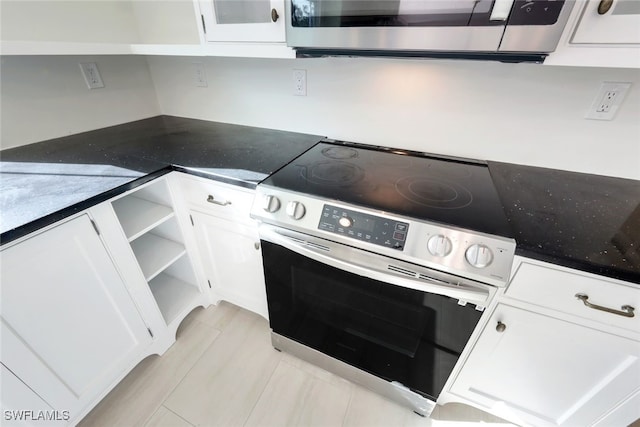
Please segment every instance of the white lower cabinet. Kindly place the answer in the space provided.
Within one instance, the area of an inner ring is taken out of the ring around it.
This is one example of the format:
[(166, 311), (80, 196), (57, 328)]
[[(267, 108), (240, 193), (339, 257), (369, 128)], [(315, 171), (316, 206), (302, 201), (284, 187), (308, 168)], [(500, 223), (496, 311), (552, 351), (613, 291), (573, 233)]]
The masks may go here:
[(633, 394), (640, 386), (640, 346), (636, 341), (503, 304), (499, 304), (455, 382), (452, 391), (487, 408), (493, 408), (511, 413), (524, 424), (585, 426), (592, 425), (612, 408)]
[(200, 265), (213, 301), (225, 300), (262, 316), (268, 319), (265, 284), (257, 222), (250, 217), (250, 211), (255, 192), (251, 189), (184, 174), (175, 173), (171, 182), (181, 197), (177, 205), (179, 217), (185, 217), (192, 231), (190, 239), (199, 255)]
[[(35, 233), (5, 247), (0, 252), (2, 288), (0, 318), (2, 344), (1, 355), (3, 383), (0, 397), (3, 418), (6, 410), (25, 411), (28, 417), (17, 425), (28, 425), (32, 416), (59, 417), (45, 420), (65, 425), (78, 423), (139, 361), (152, 354), (162, 354), (175, 340), (176, 331), (185, 316), (196, 307), (210, 305), (210, 296), (202, 289), (183, 235), (183, 228), (174, 212), (173, 199), (166, 177), (161, 177), (105, 202), (92, 207), (86, 212)], [(42, 425), (42, 418), (33, 422)]]
[[(532, 260), (517, 257), (514, 277), (482, 329), (476, 342), (472, 344), (460, 369), (454, 377), (446, 401), (453, 401), (457, 398), (520, 425), (547, 426), (627, 426), (640, 417), (640, 333), (637, 329), (637, 317), (630, 317), (620, 308), (623, 303), (637, 307), (640, 289), (634, 285)], [(613, 313), (586, 306), (576, 295), (589, 295), (589, 300), (618, 311)]]
[(18, 426), (22, 427), (27, 426), (34, 426), (45, 421), (47, 425), (64, 425), (70, 416), (69, 412), (55, 410), (45, 402), (32, 390), (2, 364), (0, 364), (0, 406), (2, 409), (2, 420), (1, 425), (5, 427)]
[(259, 238), (256, 226), (252, 227), (225, 219), (191, 211), (199, 252), (201, 256), (206, 276), (211, 283), (213, 293), (219, 298), (230, 302), (268, 318), (266, 300), (266, 295)]
[[(149, 332), (128, 292), (124, 281), (86, 213), (10, 246), (0, 253), (2, 266), (1, 311), (2, 342), (1, 359), (5, 366), (55, 411), (68, 411), (70, 420), (74, 420), (108, 388), (137, 362), (143, 349), (152, 341)], [(16, 409), (30, 410), (35, 408), (25, 407)], [(3, 406), (6, 397), (3, 390)]]
[[(174, 204), (167, 177), (161, 177), (114, 200), (111, 204), (124, 235), (120, 242), (113, 241), (113, 245), (132, 255), (127, 258), (134, 261), (134, 266), (129, 273), (130, 287), (142, 288), (146, 291), (147, 299), (155, 302), (163, 320), (155, 328), (164, 332), (168, 331), (172, 344), (176, 330), (186, 315), (196, 307), (209, 305), (209, 298), (204, 293), (199, 283), (192, 264), (192, 255), (187, 250), (182, 227), (174, 211)], [(125, 265), (124, 260), (119, 263)]]

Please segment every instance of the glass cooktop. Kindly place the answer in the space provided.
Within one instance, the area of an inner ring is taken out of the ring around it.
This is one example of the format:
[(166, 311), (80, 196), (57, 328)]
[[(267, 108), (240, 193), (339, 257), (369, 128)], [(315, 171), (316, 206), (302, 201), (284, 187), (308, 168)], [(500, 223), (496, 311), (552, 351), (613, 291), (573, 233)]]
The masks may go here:
[(408, 217), (435, 222), (505, 237), (513, 237), (499, 198), (486, 165), (441, 158), (426, 157), (400, 151), (384, 151), (362, 146), (342, 145), (322, 141), (262, 182), (271, 186), (340, 201)]

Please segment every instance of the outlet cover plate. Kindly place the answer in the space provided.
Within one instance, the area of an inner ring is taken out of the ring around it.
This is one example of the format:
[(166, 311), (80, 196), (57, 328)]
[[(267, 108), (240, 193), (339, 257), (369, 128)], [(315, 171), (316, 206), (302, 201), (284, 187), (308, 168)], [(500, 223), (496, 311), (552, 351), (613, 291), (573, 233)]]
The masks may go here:
[(306, 70), (302, 69), (293, 69), (293, 94), (299, 96), (306, 96), (307, 92), (307, 75)]
[(96, 63), (79, 63), (82, 73), (88, 88), (90, 89), (103, 88), (105, 87), (101, 77)]
[(196, 63), (194, 64), (195, 68), (195, 83), (197, 87), (208, 87), (208, 85), (206, 75), (205, 67), (203, 63)]
[(612, 120), (619, 108), (626, 94), (631, 86), (631, 83), (625, 82), (603, 82), (600, 87), (594, 100), (585, 117), (586, 119), (603, 120)]

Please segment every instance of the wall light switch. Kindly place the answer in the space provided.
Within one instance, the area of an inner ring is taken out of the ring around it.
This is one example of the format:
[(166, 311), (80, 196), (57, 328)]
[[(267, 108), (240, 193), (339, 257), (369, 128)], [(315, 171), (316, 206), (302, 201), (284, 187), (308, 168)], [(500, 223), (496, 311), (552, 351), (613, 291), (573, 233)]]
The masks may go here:
[(603, 82), (589, 110), (585, 116), (586, 119), (605, 120), (612, 120), (620, 106), (627, 92), (631, 86), (631, 83), (623, 82)]
[(101, 88), (105, 87), (105, 86), (102, 80), (96, 63), (79, 63), (82, 73), (88, 88), (91, 89)]

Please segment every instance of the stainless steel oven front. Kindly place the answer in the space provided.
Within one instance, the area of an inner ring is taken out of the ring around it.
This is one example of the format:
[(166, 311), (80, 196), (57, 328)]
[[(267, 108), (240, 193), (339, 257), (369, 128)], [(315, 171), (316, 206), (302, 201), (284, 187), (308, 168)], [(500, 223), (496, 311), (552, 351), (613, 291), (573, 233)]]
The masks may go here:
[(260, 230), (272, 341), (275, 348), (290, 353), (371, 389), (426, 416), (430, 414), (438, 397), (482, 315), (482, 311), (494, 296), (496, 288), (488, 285), (296, 231), (262, 223)]

